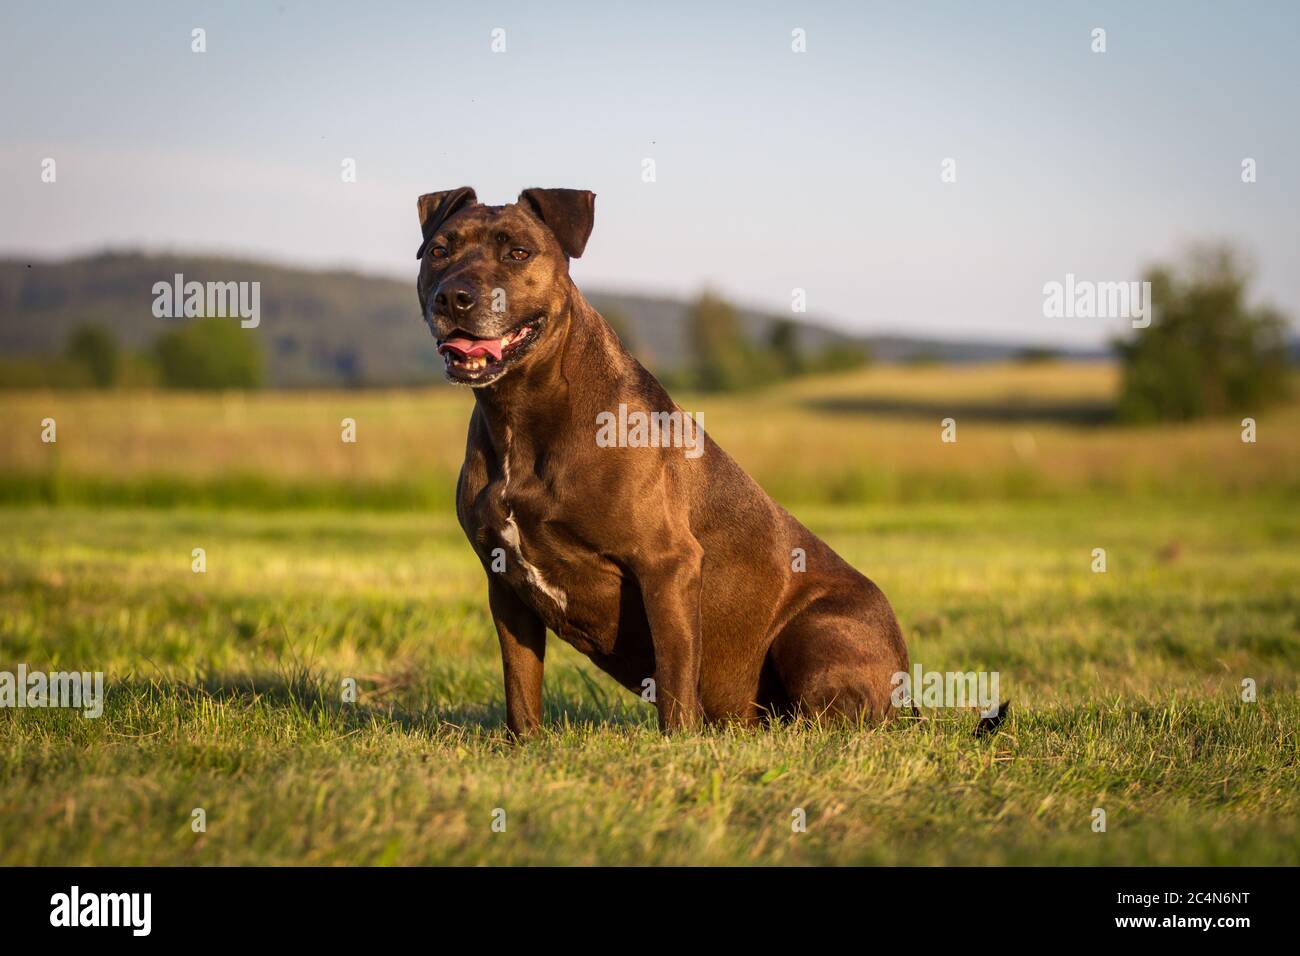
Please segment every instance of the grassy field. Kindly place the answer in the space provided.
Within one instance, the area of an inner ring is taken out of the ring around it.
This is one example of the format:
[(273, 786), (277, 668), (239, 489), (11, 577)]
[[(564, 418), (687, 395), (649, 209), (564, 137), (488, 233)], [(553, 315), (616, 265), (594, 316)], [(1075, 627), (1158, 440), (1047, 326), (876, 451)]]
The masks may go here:
[[(930, 670), (997, 670), (1014, 714), (994, 739), (973, 738), (974, 714), (942, 710), (878, 731), (796, 724), (766, 730), (720, 729), (664, 740), (651, 710), (554, 638), (548, 651), (545, 735), (520, 747), (505, 739), (500, 667), (481, 572), (448, 509), (469, 403), (461, 392), (286, 394), (231, 397), (14, 393), (0, 398), (0, 670), (104, 670), (109, 700), (98, 721), (68, 711), (0, 709), (0, 864), (821, 863), (1300, 863), (1300, 405), (1259, 415), (1259, 443), (1242, 444), (1236, 420), (1139, 431), (1107, 424), (1111, 369), (1050, 364), (969, 369), (881, 369), (734, 398), (683, 397), (713, 435), (803, 520), (885, 589), (901, 618), (914, 659)], [(939, 442), (941, 418), (958, 420), (957, 444)], [(40, 419), (57, 419), (58, 443), (40, 443)], [(357, 419), (358, 443), (339, 441), (341, 418)], [(206, 549), (207, 573), (191, 572), (192, 548)], [(1107, 573), (1092, 573), (1093, 548), (1106, 549)], [(356, 704), (341, 700), (346, 677), (361, 688)], [(1094, 808), (1106, 811), (1106, 832), (1093, 832)], [(1243, 679), (1258, 686), (1255, 702), (1241, 700)], [(206, 832), (191, 829), (196, 808), (206, 811)], [(794, 810), (806, 813), (806, 832), (792, 832)]]

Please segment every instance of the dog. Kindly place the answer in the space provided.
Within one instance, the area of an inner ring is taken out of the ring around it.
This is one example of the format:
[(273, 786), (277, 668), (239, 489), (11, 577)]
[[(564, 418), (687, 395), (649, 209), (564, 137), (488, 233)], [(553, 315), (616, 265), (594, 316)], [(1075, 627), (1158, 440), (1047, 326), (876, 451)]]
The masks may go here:
[(701, 430), (696, 456), (675, 447), (638, 447), (598, 441), (598, 430), (615, 415), (685, 415), (651, 373), (635, 360), (570, 279), (569, 262), (583, 254), (594, 225), (595, 195), (586, 190), (530, 188), (507, 206), (481, 205), (470, 186), (419, 196), (418, 298), (451, 382), (473, 388), (475, 400), (456, 495), (458, 520), (484, 568), (502, 657), (508, 730), (522, 738), (541, 726), (543, 669), (548, 627), (633, 693), (655, 702), (660, 729), (670, 733), (722, 721), (756, 722), (800, 714), (878, 723), (893, 717), (892, 675), (909, 672), (908, 652), (895, 614), (882, 591), (782, 508)]

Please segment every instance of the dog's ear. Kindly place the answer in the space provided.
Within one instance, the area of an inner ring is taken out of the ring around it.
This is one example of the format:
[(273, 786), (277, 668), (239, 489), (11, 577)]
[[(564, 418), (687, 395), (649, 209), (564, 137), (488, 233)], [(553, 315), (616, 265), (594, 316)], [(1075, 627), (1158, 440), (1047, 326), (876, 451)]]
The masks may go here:
[(523, 191), (518, 198), (518, 204), (530, 210), (553, 232), (566, 256), (576, 259), (582, 255), (594, 225), (594, 209), (595, 193), (586, 190), (530, 188)]
[(423, 258), (431, 239), (446, 219), (461, 209), (477, 202), (475, 190), (471, 187), (466, 186), (455, 189), (425, 194), (419, 197), (417, 205), (423, 240), (417, 252), (417, 259)]

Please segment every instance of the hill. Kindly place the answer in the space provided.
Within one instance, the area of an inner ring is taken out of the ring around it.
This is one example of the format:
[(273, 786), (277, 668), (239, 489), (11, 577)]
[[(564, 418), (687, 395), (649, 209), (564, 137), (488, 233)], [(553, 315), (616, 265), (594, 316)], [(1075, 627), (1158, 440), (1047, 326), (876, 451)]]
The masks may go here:
[[(264, 336), (269, 382), (274, 387), (390, 386), (441, 382), (441, 363), (419, 318), (413, 283), (345, 271), (313, 271), (250, 260), (194, 255), (149, 255), (131, 252), (110, 252), (60, 261), (0, 260), (0, 349), (6, 357), (54, 354), (63, 348), (70, 332), (82, 323), (99, 322), (112, 329), (127, 349), (144, 350), (167, 325), (184, 319), (158, 319), (153, 314), (153, 285), (181, 273), (187, 281), (260, 281), (260, 334)], [(686, 361), (686, 301), (584, 288), (591, 303), (604, 314), (619, 313), (624, 318), (632, 349), (647, 366), (660, 371), (678, 368)], [(815, 320), (800, 322), (800, 345), (814, 352), (840, 344), (866, 345), (880, 361), (905, 361), (922, 358), (954, 362), (1000, 360), (1018, 352), (1016, 345), (928, 340), (894, 336), (852, 336)], [(739, 307), (741, 324), (750, 338), (763, 338), (777, 315)]]

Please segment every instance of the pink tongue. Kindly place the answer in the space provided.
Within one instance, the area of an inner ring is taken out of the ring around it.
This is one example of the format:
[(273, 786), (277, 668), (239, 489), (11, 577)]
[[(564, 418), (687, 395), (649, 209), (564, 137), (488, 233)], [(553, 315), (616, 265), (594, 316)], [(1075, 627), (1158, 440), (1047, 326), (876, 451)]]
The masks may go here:
[(485, 354), (490, 355), (494, 361), (499, 361), (503, 355), (500, 339), (483, 339), (453, 338), (445, 341), (437, 348), (440, 354), (452, 349), (466, 357), (477, 357)]

